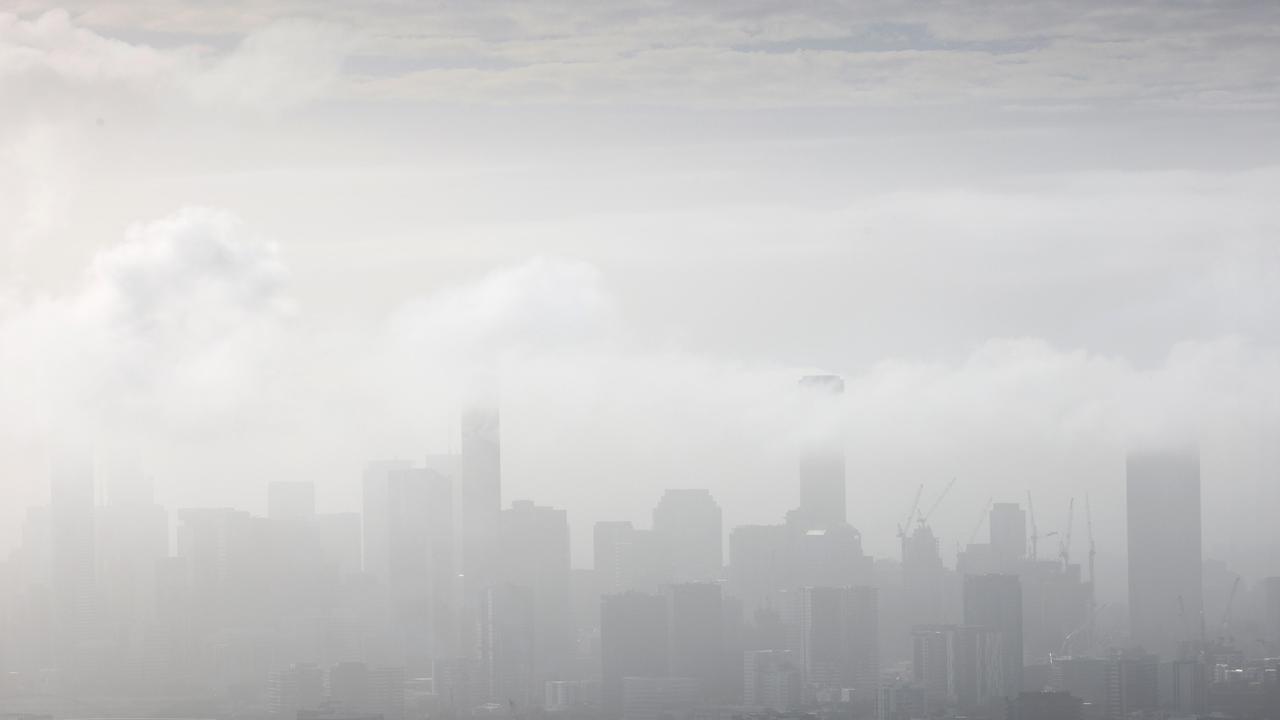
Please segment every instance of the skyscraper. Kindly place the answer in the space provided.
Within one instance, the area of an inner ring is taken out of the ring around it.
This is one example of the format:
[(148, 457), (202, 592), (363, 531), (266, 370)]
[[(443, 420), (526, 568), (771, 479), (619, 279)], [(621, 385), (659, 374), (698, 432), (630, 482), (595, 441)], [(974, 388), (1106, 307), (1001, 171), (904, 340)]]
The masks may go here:
[(535, 652), (536, 626), (534, 593), (529, 587), (503, 583), (488, 588), (483, 592), (480, 604), (479, 641), (479, 656), (487, 701), (525, 711), (537, 701), (537, 690), (542, 687), (537, 681)]
[(283, 720), (293, 720), (301, 710), (314, 710), (320, 707), (324, 700), (324, 673), (319, 667), (309, 664), (295, 664), (285, 669), (274, 671), (269, 676), (267, 690), (267, 700), (268, 710), (271, 716)]
[(1027, 540), (1026, 513), (1017, 503), (993, 503), (989, 515), (990, 549), (993, 565), (1000, 573), (1017, 573), (1019, 565), (1026, 555)]
[(407, 663), (411, 670), (428, 667), (430, 658), (452, 653), (457, 622), (453, 605), (455, 578), (453, 535), (453, 493), (451, 480), (431, 470), (396, 462), (371, 465), (365, 476), (365, 569), (384, 585), (387, 606), (386, 621), (393, 624), (386, 629), (391, 655), (384, 658), (397, 664)]
[(77, 645), (87, 639), (93, 624), (96, 594), (95, 512), (94, 477), (91, 457), (86, 453), (63, 451), (52, 457), (50, 511), (49, 516), (53, 613), (54, 649), (56, 660), (63, 666)]
[(984, 712), (999, 711), (1006, 698), (1018, 694), (1020, 687), (1009, 688), (1004, 651), (1004, 635), (995, 628), (967, 625), (923, 625), (912, 628), (914, 679), (923, 690), (929, 717), (935, 716), (945, 706), (954, 706), (966, 712), (976, 711)]
[(635, 528), (630, 521), (597, 521), (593, 527), (593, 564), (597, 585), (602, 592), (610, 594), (629, 589), (624, 586), (624, 557), (625, 549)]
[(527, 589), (530, 594), (536, 638), (534, 653), (536, 681), (561, 677), (566, 670), (572, 653), (572, 632), (570, 534), (566, 511), (525, 501), (517, 501), (501, 513), (500, 582)]
[[(813, 528), (832, 527), (846, 523), (845, 455), (841, 437), (830, 428), (819, 428), (810, 440), (810, 445), (802, 454), (799, 465), (800, 495), (800, 515), (803, 522)], [(828, 410), (828, 405), (834, 405), (843, 393), (844, 383), (840, 377), (832, 375), (804, 376), (800, 381), (800, 387), (809, 393), (821, 410)]]
[(671, 585), (667, 591), (669, 603), (669, 673), (674, 676), (697, 680), (704, 698), (715, 698), (720, 694), (723, 677), (721, 670), (724, 642), (723, 624), (724, 608), (721, 587), (714, 583), (689, 583)]
[(799, 707), (801, 702), (801, 669), (792, 661), (790, 652), (781, 650), (755, 650), (744, 653), (744, 700), (747, 706), (756, 706), (780, 712), (790, 711)]
[(496, 581), (501, 507), (501, 459), (499, 413), (496, 405), (471, 408), (464, 413), (461, 424), (461, 531), (464, 597), (465, 607), (474, 608), (482, 592)]
[(363, 568), (365, 572), (382, 582), (386, 582), (388, 573), (389, 543), (390, 504), (388, 495), (391, 472), (410, 467), (410, 462), (401, 460), (371, 462), (365, 469), (363, 475), (363, 511), (362, 546)]
[(800, 599), (800, 639), (801, 659), (806, 682), (820, 689), (835, 690), (853, 690), (856, 702), (873, 703), (877, 696), (878, 672), (878, 611), (876, 589), (868, 587), (804, 587)]
[(1001, 679), (1000, 687), (1007, 698), (1014, 696), (1021, 690), (1023, 666), (1023, 611), (1021, 585), (1017, 575), (988, 574), (979, 576), (966, 576), (964, 580), (964, 621), (966, 625), (993, 630), (999, 632)]
[(120, 668), (130, 672), (146, 663), (146, 639), (153, 627), (157, 609), (157, 572), (160, 562), (169, 556), (169, 519), (167, 510), (153, 501), (148, 480), (141, 473), (129, 472), (114, 477), (109, 485), (108, 504), (98, 508), (96, 558), (99, 570), (96, 586), (99, 603), (99, 621), (106, 632), (115, 637), (128, 638), (128, 650), (122, 654)]
[(668, 620), (666, 602), (662, 596), (633, 592), (603, 597), (601, 607), (601, 625), (602, 699), (605, 713), (603, 717), (614, 718), (621, 713), (623, 702), (624, 679), (629, 677), (648, 678), (660, 678), (668, 676)]
[(776, 607), (776, 597), (780, 589), (785, 588), (794, 574), (789, 564), (790, 546), (788, 528), (782, 525), (745, 525), (732, 528), (729, 539), (729, 577), (732, 591), (743, 599), (745, 606), (750, 610), (762, 607)]
[(720, 507), (707, 489), (667, 489), (653, 512), (653, 530), (662, 545), (669, 569), (669, 581), (679, 583), (719, 580), (723, 567), (722, 513)]
[(1129, 605), (1132, 643), (1167, 659), (1175, 658), (1179, 642), (1188, 642), (1198, 637), (1202, 611), (1202, 574), (1199, 457), (1195, 451), (1133, 452), (1127, 459), (1127, 493)]

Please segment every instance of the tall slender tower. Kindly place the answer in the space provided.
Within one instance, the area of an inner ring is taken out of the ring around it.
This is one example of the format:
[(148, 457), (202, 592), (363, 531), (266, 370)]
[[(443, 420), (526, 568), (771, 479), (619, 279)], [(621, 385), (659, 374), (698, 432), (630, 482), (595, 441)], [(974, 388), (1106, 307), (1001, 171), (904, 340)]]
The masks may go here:
[(992, 504), (989, 514), (989, 527), (991, 555), (998, 572), (1005, 573), (1017, 573), (1020, 569), (1020, 565), (1026, 556), (1027, 532), (1025, 511), (1016, 503), (1001, 502)]
[(995, 574), (977, 576), (972, 575), (964, 577), (963, 596), (963, 616), (966, 625), (997, 631), (999, 645), (998, 684), (992, 684), (991, 688), (999, 687), (999, 694), (1007, 698), (1016, 698), (1021, 691), (1024, 659), (1023, 638), (1023, 605), (1020, 579), (1017, 575)]
[(485, 589), (493, 585), (497, 579), (501, 504), (501, 463), (499, 413), (495, 404), (473, 407), (463, 414), (461, 428), (461, 523), (464, 605), (468, 608), (476, 608)]
[[(845, 455), (841, 437), (836, 432), (823, 432), (801, 456), (799, 467), (800, 493), (800, 515), (804, 523), (814, 528), (832, 528), (846, 523)], [(843, 394), (844, 382), (838, 375), (814, 375), (801, 378), (800, 388), (814, 395), (817, 402), (834, 404)]]
[(1127, 460), (1127, 515), (1130, 630), (1133, 642), (1167, 659), (1175, 659), (1179, 643), (1196, 641), (1202, 634), (1202, 580), (1200, 482), (1199, 453), (1185, 450), (1131, 453)]
[(56, 660), (60, 663), (68, 662), (77, 644), (84, 641), (92, 629), (96, 591), (95, 522), (94, 476), (91, 456), (86, 452), (71, 450), (57, 452), (52, 459), (50, 518), (54, 632)]

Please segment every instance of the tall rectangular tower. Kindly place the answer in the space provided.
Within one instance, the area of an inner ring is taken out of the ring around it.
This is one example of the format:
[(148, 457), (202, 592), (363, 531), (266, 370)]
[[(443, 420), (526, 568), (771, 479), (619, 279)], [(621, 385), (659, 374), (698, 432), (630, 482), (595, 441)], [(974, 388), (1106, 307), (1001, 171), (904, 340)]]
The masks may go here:
[(999, 635), (999, 650), (991, 649), (999, 655), (1000, 671), (996, 677), (998, 681), (990, 684), (993, 688), (997, 686), (1003, 692), (1005, 697), (1016, 697), (1022, 686), (1023, 660), (1023, 609), (1020, 579), (1017, 575), (988, 574), (979, 576), (965, 576), (964, 581), (964, 621), (966, 625), (997, 631)]
[(993, 563), (1000, 573), (1017, 573), (1019, 564), (1026, 556), (1027, 539), (1026, 512), (1016, 503), (993, 503), (989, 515), (990, 544)]
[[(843, 525), (846, 521), (845, 457), (841, 436), (823, 427), (811, 441), (810, 445), (802, 454), (799, 466), (800, 494), (800, 517), (812, 528), (828, 528)], [(812, 394), (815, 403), (835, 405), (844, 392), (844, 381), (837, 375), (814, 375), (801, 378), (800, 388)]]
[(602, 597), (601, 612), (601, 690), (603, 710), (602, 718), (615, 718), (621, 715), (625, 677), (660, 678), (669, 676), (668, 653), (668, 618), (666, 600), (661, 596), (632, 592)]
[(697, 680), (704, 697), (708, 699), (720, 699), (724, 657), (724, 606), (721, 588), (717, 583), (678, 583), (667, 588), (669, 633), (669, 670), (672, 675)]
[(92, 457), (89, 453), (71, 450), (57, 452), (51, 459), (50, 508), (49, 514), (54, 635), (56, 659), (60, 664), (68, 662), (77, 645), (85, 640), (93, 628), (96, 592), (95, 491)]
[(723, 570), (722, 510), (707, 489), (667, 489), (653, 512), (653, 529), (663, 546), (672, 582), (681, 583), (713, 581), (719, 579)]
[(499, 574), (501, 582), (522, 588), (530, 593), (536, 638), (533, 648), (534, 669), (538, 681), (563, 677), (567, 673), (573, 647), (571, 584), (570, 531), (566, 510), (537, 505), (530, 501), (516, 501), (500, 515), (500, 528)]
[(1200, 473), (1198, 453), (1194, 451), (1132, 452), (1126, 460), (1129, 600), (1131, 636), (1133, 643), (1166, 659), (1175, 659), (1179, 643), (1198, 639), (1202, 612)]
[(496, 405), (470, 408), (463, 414), (461, 425), (461, 525), (464, 605), (474, 608), (484, 590), (495, 583), (497, 574), (501, 503), (501, 462), (499, 412)]

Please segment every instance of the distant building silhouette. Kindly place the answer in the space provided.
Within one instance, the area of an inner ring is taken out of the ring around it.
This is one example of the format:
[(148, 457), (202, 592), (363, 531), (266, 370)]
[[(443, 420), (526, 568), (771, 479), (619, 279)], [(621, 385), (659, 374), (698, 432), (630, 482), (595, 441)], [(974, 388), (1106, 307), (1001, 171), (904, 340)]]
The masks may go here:
[(267, 705), (270, 716), (284, 720), (293, 720), (299, 716), (300, 711), (317, 711), (324, 703), (324, 691), (325, 679), (322, 669), (312, 664), (295, 664), (285, 669), (272, 672), (269, 677), (267, 687)]
[(1130, 632), (1133, 643), (1166, 659), (1176, 658), (1179, 644), (1197, 641), (1203, 629), (1200, 482), (1200, 463), (1195, 451), (1131, 452), (1126, 465)]
[(1023, 692), (1010, 700), (1006, 720), (1081, 720), (1082, 715), (1081, 699), (1064, 692)]
[(570, 528), (565, 510), (535, 504), (529, 501), (518, 501), (500, 514), (500, 529), (499, 575), (501, 583), (526, 588), (533, 607), (534, 637), (534, 678), (536, 682), (562, 677), (568, 668), (572, 653), (572, 630), (570, 572)]
[[(846, 485), (844, 448), (840, 435), (825, 427), (802, 454), (799, 465), (800, 497), (799, 513), (806, 526), (818, 528), (839, 526), (846, 522)], [(844, 379), (834, 375), (813, 375), (801, 378), (800, 387), (820, 403), (837, 402), (844, 391)]]
[(744, 701), (746, 705), (781, 712), (791, 711), (800, 707), (802, 702), (802, 671), (789, 650), (757, 650), (744, 653)]
[(96, 584), (97, 549), (95, 534), (95, 482), (92, 456), (88, 453), (75, 450), (56, 451), (51, 460), (49, 528), (50, 536), (53, 633), (55, 661), (58, 667), (68, 668), (81, 645), (90, 641), (95, 630), (97, 589)]
[(668, 676), (668, 656), (669, 628), (666, 599), (661, 596), (636, 592), (628, 592), (603, 598), (601, 608), (602, 699), (605, 718), (620, 717), (623, 709), (624, 693), (624, 679), (630, 677), (659, 678)]
[(698, 681), (703, 698), (718, 699), (723, 695), (722, 665), (724, 661), (724, 608), (721, 587), (714, 583), (688, 583), (672, 585), (667, 589), (669, 637), (668, 650), (668, 673), (672, 676), (689, 678)]
[(657, 535), (668, 566), (668, 581), (680, 583), (719, 580), (723, 569), (722, 510), (707, 489), (667, 489), (653, 512), (653, 532)]
[(1018, 572), (1021, 563), (1026, 558), (1027, 540), (1026, 513), (1018, 503), (993, 503), (989, 515), (990, 551), (995, 572), (1010, 574)]
[(485, 589), (480, 606), (479, 639), (479, 654), (482, 674), (486, 689), (486, 699), (490, 702), (515, 708), (522, 712), (541, 705), (540, 693), (542, 686), (536, 675), (537, 667), (535, 654), (536, 632), (535, 602), (533, 590), (528, 587), (505, 583)]
[(1159, 702), (1158, 686), (1159, 658), (1150, 652), (1132, 651), (1114, 652), (1108, 659), (1105, 672), (1105, 690), (1104, 717), (1110, 720), (1122, 720), (1137, 712), (1151, 711), (1157, 709)]
[(800, 594), (800, 646), (805, 682), (812, 687), (829, 691), (852, 691), (854, 701), (873, 707), (877, 697), (879, 672), (878, 636), (878, 605), (876, 589), (868, 587), (804, 587)]
[(497, 404), (477, 404), (464, 412), (461, 421), (461, 459), (460, 520), (462, 591), (462, 647), (471, 647), (474, 643), (467, 632), (472, 628), (482, 593), (497, 581), (499, 556), (501, 499), (501, 461), (500, 420)]
[(1001, 648), (1000, 653), (1001, 687), (1005, 697), (1012, 697), (1021, 691), (1023, 666), (1023, 604), (1020, 580), (1017, 575), (989, 574), (980, 576), (966, 576), (964, 580), (964, 621), (966, 625), (990, 629), (999, 633)]

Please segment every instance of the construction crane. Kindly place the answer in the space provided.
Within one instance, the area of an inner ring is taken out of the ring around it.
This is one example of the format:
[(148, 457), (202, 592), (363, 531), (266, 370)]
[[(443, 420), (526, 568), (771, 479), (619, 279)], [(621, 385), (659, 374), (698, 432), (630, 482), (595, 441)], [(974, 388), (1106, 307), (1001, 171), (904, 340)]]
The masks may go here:
[(976, 538), (984, 523), (987, 521), (990, 510), (993, 504), (993, 497), (990, 497), (984, 506), (977, 524), (974, 528), (968, 540), (968, 544), (972, 545)]
[(1091, 507), (1088, 494), (1086, 494), (1086, 522), (1089, 546), (1088, 555), (1088, 567), (1089, 581), (1091, 585), (1091, 598), (1097, 595), (1093, 590), (1096, 586), (1095, 561), (1096, 554), (1091, 513)]
[(1063, 569), (1065, 573), (1070, 563), (1070, 555), (1074, 513), (1074, 498), (1070, 498), (1069, 502), (1068, 515), (1065, 533), (1060, 539), (1059, 548), (1059, 555), (1062, 561)]
[(944, 489), (927, 512), (922, 514), (919, 519), (920, 525), (924, 525), (936, 510), (957, 481), (953, 478)]
[(1228, 596), (1222, 620), (1220, 625), (1219, 636), (1220, 643), (1232, 639), (1229, 635), (1232, 608), (1241, 580), (1240, 576), (1236, 576)]
[[(1069, 650), (1073, 639), (1081, 632), (1088, 631), (1092, 636), (1092, 627), (1096, 618), (1096, 613), (1105, 606), (1105, 604), (1096, 608), (1092, 608), (1084, 622), (1070, 632), (1064, 637), (1060, 653), (1064, 657), (1070, 657)], [(1091, 636), (1088, 641), (1092, 642)]]
[(911, 505), (904, 522), (898, 525), (898, 535), (901, 545), (904, 560), (906, 555), (907, 535), (907, 530), (910, 528), (911, 522), (917, 512), (923, 489), (923, 482), (918, 487)]
[(1031, 526), (1030, 545), (1031, 543), (1031, 555), (1033, 563), (1038, 561), (1038, 542), (1039, 538), (1032, 499), (1030, 492), (1028, 490), (1027, 495), (1028, 514)]
[(1096, 548), (1094, 538), (1091, 511), (1090, 497), (1086, 492), (1086, 526), (1089, 546), (1088, 553), (1089, 599), (1090, 616), (1089, 631), (1089, 643), (1096, 643), (1096, 615), (1098, 610), (1096, 588), (1096, 575), (1095, 566)]

